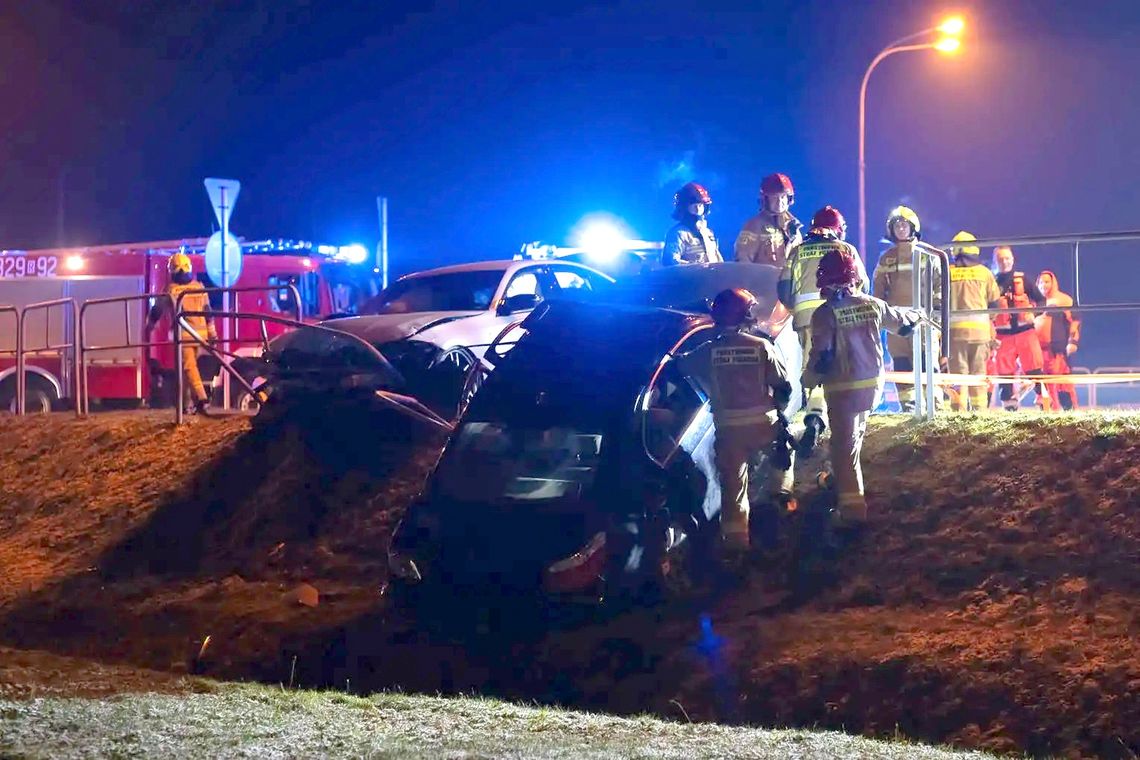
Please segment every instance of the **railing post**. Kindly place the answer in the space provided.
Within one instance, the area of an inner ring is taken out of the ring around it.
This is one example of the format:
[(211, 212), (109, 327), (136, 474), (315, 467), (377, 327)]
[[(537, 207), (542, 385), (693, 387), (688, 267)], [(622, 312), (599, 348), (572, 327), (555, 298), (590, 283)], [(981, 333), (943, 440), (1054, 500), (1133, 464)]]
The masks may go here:
[[(924, 416), (925, 390), (921, 381), (921, 360), (925, 352), (922, 344), (923, 328), (921, 324), (912, 333), (911, 339), (912, 345), (912, 372), (914, 383), (914, 406), (913, 415), (917, 420)], [(923, 253), (917, 245), (913, 245), (911, 257), (912, 306), (927, 315), (923, 306), (921, 288), (922, 283), (921, 268)]]
[(73, 330), (71, 344), (71, 355), (75, 412), (77, 418), (81, 418), (83, 414), (83, 395), (84, 391), (80, 373), (79, 328), (80, 312), (78, 303), (72, 297), (71, 302), (71, 310)]
[(16, 342), (16, 414), (22, 416), (25, 409), (25, 397), (24, 378), (25, 368), (24, 345), (23, 309), (17, 309), (16, 314), (17, 319)]
[[(176, 314), (173, 325), (174, 341), (174, 357), (176, 381), (175, 414), (176, 425), (183, 425), (183, 405), (184, 387), (183, 374), (184, 370), (181, 346), (181, 326), (176, 309)], [(180, 299), (178, 308), (180, 309)]]

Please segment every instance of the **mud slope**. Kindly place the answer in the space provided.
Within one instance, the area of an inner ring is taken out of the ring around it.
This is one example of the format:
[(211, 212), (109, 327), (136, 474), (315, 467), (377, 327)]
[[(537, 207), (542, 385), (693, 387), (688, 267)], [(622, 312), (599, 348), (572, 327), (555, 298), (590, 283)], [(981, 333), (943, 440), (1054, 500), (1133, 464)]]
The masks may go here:
[[(247, 419), (197, 420), (179, 429), (172, 425), (169, 413), (100, 415), (81, 421), (62, 415), (0, 422), (0, 505), (0, 636), (14, 645), (157, 667), (216, 669), (275, 650), (280, 635), (335, 625), (374, 605), (384, 576), (384, 549), (395, 520), (437, 455), (439, 442), (410, 429), (402, 418), (331, 413), (309, 421), (304, 436), (295, 428), (251, 431)], [(303, 583), (316, 587), (320, 601), (316, 609), (298, 604), (296, 590)]]
[[(480, 641), (387, 633), (377, 590), (384, 579), (383, 549), (391, 528), (432, 463), (439, 442), (416, 437), (397, 420), (312, 419), (309, 434), (251, 432), (241, 421), (203, 421), (176, 431), (161, 418), (136, 415), (77, 421), (63, 418), (0, 422), (0, 446), (13, 454), (0, 461), (0, 543), (0, 636), (7, 645), (160, 668), (365, 689), (396, 686), (431, 691), (476, 691), (632, 713), (652, 710), (671, 717), (776, 725), (820, 726), (1013, 752), (1130, 757), (1140, 745), (1140, 500), (1140, 417), (949, 418), (927, 426), (877, 419), (868, 441), (865, 463), (873, 519), (868, 538), (830, 568), (832, 581), (789, 605), (780, 572), (748, 577), (741, 589), (713, 598), (692, 598), (576, 630), (518, 640), (508, 618)], [(303, 581), (320, 589), (319, 606), (298, 605), (293, 589)]]

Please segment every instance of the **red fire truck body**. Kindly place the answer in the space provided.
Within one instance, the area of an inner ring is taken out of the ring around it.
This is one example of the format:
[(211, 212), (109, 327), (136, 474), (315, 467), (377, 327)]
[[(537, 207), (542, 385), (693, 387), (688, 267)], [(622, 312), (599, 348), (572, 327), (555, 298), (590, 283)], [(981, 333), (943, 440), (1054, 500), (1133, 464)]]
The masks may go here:
[[(169, 283), (168, 260), (177, 251), (190, 255), (196, 277), (207, 287), (215, 287), (205, 272), (203, 256), (206, 238), (124, 244), (83, 248), (0, 251), (0, 304), (23, 308), (34, 303), (71, 297), (80, 306), (92, 299), (164, 294)], [(333, 314), (354, 313), (357, 304), (376, 292), (371, 267), (359, 245), (349, 249), (280, 240), (243, 243), (242, 270), (235, 287), (265, 287), (263, 291), (231, 293), (230, 310), (293, 319), (297, 312), (289, 285), (295, 286), (301, 297), (302, 321), (313, 322)], [(150, 298), (87, 305), (83, 319), (86, 347), (110, 347), (87, 352), (87, 392), (93, 406), (136, 406), (144, 402), (154, 405), (171, 404), (174, 357), (172, 345), (125, 349), (126, 345), (144, 343), (143, 326), (154, 299)], [(73, 382), (68, 350), (36, 350), (75, 342), (77, 327), (69, 306), (32, 310), (25, 315), (25, 344), (28, 411), (44, 411), (61, 403), (71, 405)], [(14, 315), (0, 312), (0, 410), (15, 408), (16, 322)], [(252, 356), (260, 352), (261, 330), (259, 320), (237, 320), (232, 323), (233, 352)], [(168, 313), (156, 326), (150, 342), (170, 341), (172, 321)], [(266, 330), (270, 338), (289, 328), (267, 321)], [(222, 305), (222, 293), (212, 293), (210, 306), (219, 311)], [(203, 376), (212, 376), (217, 368), (205, 366)]]

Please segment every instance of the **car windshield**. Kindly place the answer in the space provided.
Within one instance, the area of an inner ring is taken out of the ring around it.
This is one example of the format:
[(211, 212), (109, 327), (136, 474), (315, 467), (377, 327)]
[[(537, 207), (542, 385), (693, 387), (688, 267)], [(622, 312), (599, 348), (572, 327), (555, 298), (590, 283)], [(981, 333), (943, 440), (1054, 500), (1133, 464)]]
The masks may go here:
[(477, 311), (489, 309), (496, 290), (503, 276), (503, 269), (461, 271), (421, 276), (400, 280), (381, 293), (370, 313), (388, 314), (420, 312), (455, 311)]

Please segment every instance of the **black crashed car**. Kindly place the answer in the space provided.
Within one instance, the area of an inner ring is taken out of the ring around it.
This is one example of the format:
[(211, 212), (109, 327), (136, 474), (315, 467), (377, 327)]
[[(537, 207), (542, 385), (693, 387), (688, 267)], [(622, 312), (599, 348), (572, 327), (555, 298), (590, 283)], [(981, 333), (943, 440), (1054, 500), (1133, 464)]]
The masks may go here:
[[(498, 361), (460, 419), (421, 495), (406, 512), (391, 540), (388, 556), (391, 596), (417, 598), (434, 590), (461, 599), (474, 592), (519, 597), (601, 599), (611, 594), (659, 586), (682, 546), (689, 576), (711, 569), (719, 536), (720, 489), (714, 463), (715, 432), (706, 392), (708, 378), (684, 374), (670, 357), (691, 350), (712, 336), (707, 302), (730, 281), (752, 287), (774, 313), (775, 269), (731, 264), (661, 270), (620, 282), (593, 302), (553, 302), (540, 306), (521, 324), (525, 333), (508, 352), (489, 351)], [(799, 345), (788, 358), (798, 377)], [(765, 322), (791, 333), (786, 319)]]

